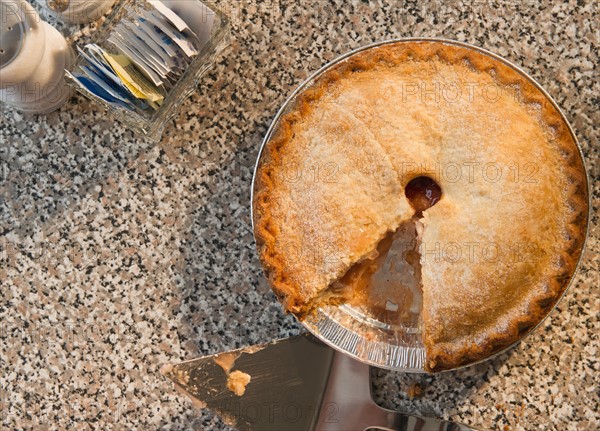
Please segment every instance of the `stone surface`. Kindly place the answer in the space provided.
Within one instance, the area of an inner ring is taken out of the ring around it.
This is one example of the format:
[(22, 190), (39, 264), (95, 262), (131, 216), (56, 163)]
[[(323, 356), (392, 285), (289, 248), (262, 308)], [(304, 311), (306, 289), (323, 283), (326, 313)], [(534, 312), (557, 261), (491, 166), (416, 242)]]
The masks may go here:
[[(251, 174), (261, 140), (280, 105), (299, 83), (335, 56), (372, 42), (398, 37), (443, 37), (467, 42), (489, 49), (524, 68), (553, 96), (570, 120), (586, 156), (594, 198), (592, 230), (579, 274), (561, 304), (532, 336), (496, 359), (462, 370), (429, 376), (374, 370), (374, 398), (385, 407), (460, 421), (485, 429), (590, 431), (600, 429), (598, 372), (599, 301), (598, 158), (599, 127), (598, 3), (593, 1), (543, 2), (308, 1), (220, 2), (232, 20), (232, 45), (167, 127), (162, 141), (155, 145), (138, 138), (78, 95), (59, 111), (46, 116), (25, 116), (3, 106), (0, 115), (0, 283), (1, 429), (230, 429), (209, 411), (195, 409), (158, 372), (160, 365), (299, 333), (301, 327), (283, 312), (264, 280), (253, 246), (249, 207)], [(94, 31), (83, 27), (73, 40)]]

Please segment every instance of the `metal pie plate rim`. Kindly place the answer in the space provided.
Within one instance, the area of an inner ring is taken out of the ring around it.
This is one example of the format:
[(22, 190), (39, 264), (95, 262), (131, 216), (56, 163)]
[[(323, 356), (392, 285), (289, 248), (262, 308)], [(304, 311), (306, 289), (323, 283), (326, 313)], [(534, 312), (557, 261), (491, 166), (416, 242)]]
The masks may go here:
[[(257, 173), (261, 163), (264, 149), (277, 127), (281, 118), (293, 105), (298, 95), (313, 84), (315, 80), (333, 67), (352, 56), (363, 51), (389, 44), (412, 42), (432, 42), (457, 46), (476, 51), (503, 63), (521, 75), (537, 88), (552, 105), (561, 116), (575, 142), (585, 174), (588, 211), (581, 253), (567, 286), (552, 308), (539, 322), (511, 344), (487, 357), (443, 372), (456, 370), (472, 366), (492, 359), (511, 349), (536, 330), (548, 317), (562, 300), (572, 285), (580, 267), (588, 238), (591, 215), (591, 196), (589, 175), (581, 147), (571, 125), (558, 105), (539, 83), (519, 67), (502, 57), (487, 50), (467, 43), (441, 38), (396, 38), (370, 44), (345, 53), (324, 65), (300, 84), (296, 88), (283, 104), (273, 119), (261, 144), (254, 169), (250, 198), (251, 220), (255, 244), (258, 250), (254, 225), (254, 195)], [(347, 313), (346, 305), (319, 307), (314, 314), (303, 320), (296, 319), (316, 337), (329, 346), (361, 362), (380, 368), (411, 373), (427, 373), (424, 368), (425, 362), (425, 350), (423, 346), (408, 346), (388, 344), (384, 345), (380, 342), (367, 340), (359, 334), (340, 324), (336, 319), (341, 311)]]

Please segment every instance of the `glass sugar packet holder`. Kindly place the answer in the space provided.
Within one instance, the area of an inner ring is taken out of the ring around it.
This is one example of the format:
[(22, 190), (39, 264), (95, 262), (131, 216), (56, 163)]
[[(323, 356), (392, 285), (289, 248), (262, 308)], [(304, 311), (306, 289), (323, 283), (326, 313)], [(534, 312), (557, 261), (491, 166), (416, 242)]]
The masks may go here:
[[(140, 42), (131, 37), (122, 37), (118, 30), (138, 24), (151, 14), (174, 12), (172, 24), (176, 27), (184, 25), (188, 27), (185, 31), (194, 35), (195, 54), (183, 62), (176, 58), (178, 74), (168, 73), (168, 85), (160, 86), (163, 98), (159, 105), (142, 100), (132, 109), (132, 105), (124, 103), (112, 103), (98, 94), (107, 93), (101, 90), (96, 94), (87, 90), (76, 77), (83, 77), (89, 82), (90, 69), (92, 75), (98, 72), (98, 63), (93, 64), (94, 56), (86, 55), (84, 46), (78, 46), (79, 54), (74, 66), (67, 74), (67, 82), (78, 91), (134, 132), (155, 142), (159, 141), (167, 123), (178, 111), (185, 99), (195, 92), (200, 79), (215, 63), (219, 56), (229, 43), (229, 21), (225, 14), (209, 2), (198, 0), (120, 0), (103, 23), (88, 41), (113, 58), (131, 57), (131, 53), (140, 53), (139, 44), (136, 49), (135, 44)], [(156, 31), (164, 37), (166, 45), (171, 45), (173, 41), (168, 39), (165, 34), (159, 31), (158, 26)], [(115, 85), (114, 92), (122, 94), (123, 85)], [(136, 68), (135, 73), (144, 71), (133, 64), (129, 65)], [(144, 43), (158, 45), (148, 38)], [(159, 45), (167, 51), (173, 51), (167, 46)], [(164, 32), (176, 29), (163, 27)], [(92, 52), (97, 58), (103, 55), (96, 52)], [(124, 85), (130, 87), (131, 81)], [(137, 93), (134, 87), (133, 93)]]

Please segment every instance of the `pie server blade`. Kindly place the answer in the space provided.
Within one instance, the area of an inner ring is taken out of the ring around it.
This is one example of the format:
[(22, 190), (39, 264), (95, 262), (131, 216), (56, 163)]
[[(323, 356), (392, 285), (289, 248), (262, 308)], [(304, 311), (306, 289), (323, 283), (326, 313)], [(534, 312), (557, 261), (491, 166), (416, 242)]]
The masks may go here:
[[(309, 335), (305, 334), (266, 344), (205, 357), (162, 367), (161, 372), (171, 380), (200, 406), (208, 408), (218, 413), (226, 423), (240, 430), (257, 431), (342, 431), (371, 429), (414, 431), (472, 431), (470, 427), (436, 419), (413, 416), (381, 408), (372, 400), (369, 366), (337, 352)], [(251, 376), (242, 395), (237, 395), (227, 387), (229, 376), (236, 376), (235, 370)]]

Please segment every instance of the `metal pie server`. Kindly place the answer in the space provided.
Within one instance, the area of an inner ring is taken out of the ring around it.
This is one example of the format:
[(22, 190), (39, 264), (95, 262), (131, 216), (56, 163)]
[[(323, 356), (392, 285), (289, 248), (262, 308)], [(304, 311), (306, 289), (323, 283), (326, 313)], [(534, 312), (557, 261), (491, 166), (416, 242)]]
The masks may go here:
[(267, 344), (187, 361), (179, 364), (162, 366), (161, 372), (170, 379), (199, 405), (217, 412), (228, 424), (241, 430), (258, 431), (361, 431), (368, 430), (421, 431), (470, 431), (475, 429), (463, 425), (436, 419), (413, 416), (381, 408), (372, 399), (369, 366), (354, 360), (332, 349), (307, 334), (277, 341)]

